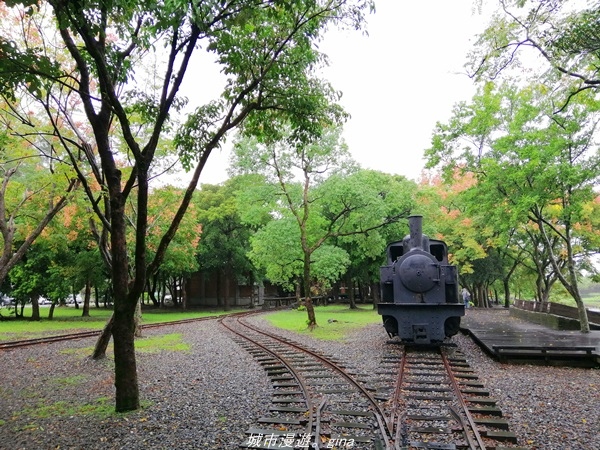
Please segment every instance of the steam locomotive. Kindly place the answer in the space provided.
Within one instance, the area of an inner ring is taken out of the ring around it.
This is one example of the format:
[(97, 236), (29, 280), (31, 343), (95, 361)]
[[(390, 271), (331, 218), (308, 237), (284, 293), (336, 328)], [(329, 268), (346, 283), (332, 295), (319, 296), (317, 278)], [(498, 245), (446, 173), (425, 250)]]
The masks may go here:
[(380, 278), (381, 300), (378, 306), (378, 313), (382, 316), (384, 327), (390, 337), (398, 336), (402, 342), (418, 344), (441, 344), (445, 339), (454, 335), (459, 331), (460, 317), (465, 315), (464, 304), (459, 301), (458, 282), (458, 275), (456, 266), (449, 265), (447, 247), (444, 241), (430, 239), (422, 233), (422, 216), (409, 216), (409, 233), (403, 240), (390, 243), (386, 248), (387, 265), (380, 267)]

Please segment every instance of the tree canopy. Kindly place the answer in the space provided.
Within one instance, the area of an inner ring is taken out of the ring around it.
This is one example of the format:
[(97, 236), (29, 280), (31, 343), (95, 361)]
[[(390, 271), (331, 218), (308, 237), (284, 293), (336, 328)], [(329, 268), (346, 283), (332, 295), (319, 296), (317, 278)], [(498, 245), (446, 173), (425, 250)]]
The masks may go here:
[(579, 306), (582, 330), (589, 331), (585, 309), (578, 290), (578, 266), (586, 251), (580, 246), (575, 224), (585, 228), (589, 218), (582, 216), (583, 206), (596, 196), (593, 190), (600, 180), (600, 154), (596, 146), (599, 106), (595, 96), (582, 92), (564, 108), (560, 115), (554, 114), (552, 100), (545, 85), (533, 84), (523, 88), (507, 83), (497, 85), (488, 82), (470, 104), (463, 103), (457, 106), (454, 115), (448, 124), (438, 124), (432, 147), (428, 152), (431, 165), (443, 164), (448, 175), (459, 171), (475, 174), (478, 183), (470, 189), (472, 211), (483, 208), (488, 219), (493, 219), (497, 233), (505, 234), (512, 228), (528, 224), (534, 225), (530, 231), (540, 239), (538, 243), (544, 247), (554, 274)]
[[(320, 135), (321, 127), (344, 119), (343, 111), (335, 102), (339, 95), (329, 84), (315, 77), (315, 67), (325, 62), (315, 45), (329, 26), (361, 27), (370, 1), (258, 0), (187, 2), (172, 1), (160, 2), (94, 1), (66, 2), (51, 0), (47, 2), (9, 1), (3, 22), (10, 32), (1, 34), (0, 47), (3, 63), (0, 73), (0, 94), (8, 103), (27, 96), (35, 107), (45, 115), (45, 126), (37, 132), (52, 135), (66, 155), (104, 229), (97, 235), (110, 237), (98, 243), (105, 246), (106, 264), (110, 267), (115, 300), (112, 334), (115, 342), (116, 410), (125, 411), (140, 407), (133, 337), (134, 310), (146, 285), (146, 274), (156, 272), (192, 199), (200, 174), (212, 150), (220, 146), (229, 131), (237, 128), (265, 139), (277, 137), (282, 123), (290, 127), (294, 141), (303, 142)], [(194, 171), (171, 224), (159, 241), (151, 261), (147, 252), (148, 199), (157, 160), (166, 138), (172, 138), (183, 166)], [(189, 101), (179, 93), (189, 65), (203, 50), (213, 55), (228, 80), (222, 92), (215, 92), (213, 101), (203, 105), (192, 105), (186, 121), (177, 128), (176, 114)], [(135, 190), (134, 243), (131, 259), (128, 252), (126, 206)], [(140, 68), (148, 61), (154, 62), (149, 79)], [(13, 107), (22, 118), (26, 114)]]

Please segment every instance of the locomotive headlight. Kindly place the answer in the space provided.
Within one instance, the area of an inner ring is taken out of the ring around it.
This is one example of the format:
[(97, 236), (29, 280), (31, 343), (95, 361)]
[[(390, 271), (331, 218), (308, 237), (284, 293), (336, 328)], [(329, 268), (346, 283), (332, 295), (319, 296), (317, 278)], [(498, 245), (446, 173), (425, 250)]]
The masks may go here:
[(408, 289), (414, 292), (421, 293), (431, 290), (439, 281), (439, 264), (429, 254), (421, 253), (417, 253), (408, 257), (401, 263), (398, 271), (398, 275), (403, 285)]

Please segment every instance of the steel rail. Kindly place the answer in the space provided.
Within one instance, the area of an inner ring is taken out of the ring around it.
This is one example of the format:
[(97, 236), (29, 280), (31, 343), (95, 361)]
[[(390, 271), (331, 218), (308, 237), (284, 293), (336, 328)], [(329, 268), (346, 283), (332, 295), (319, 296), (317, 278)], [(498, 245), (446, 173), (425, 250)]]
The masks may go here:
[(225, 323), (225, 320), (230, 319), (234, 320), (241, 325), (246, 326), (240, 321), (239, 317), (221, 317), (217, 321), (228, 330), (244, 340), (251, 342), (284, 364), (288, 370), (294, 377), (302, 390), (306, 405), (309, 414), (308, 421), (306, 428), (306, 432), (310, 435), (312, 431), (314, 419), (313, 406), (310, 399), (309, 390), (305, 383), (301, 379), (301, 377), (293, 367), (293, 364), (286, 358), (276, 353), (265, 345), (243, 333), (239, 332), (231, 326)]
[[(46, 336), (42, 337), (12, 341), (0, 342), (0, 350), (6, 350), (35, 345), (51, 343), (97, 336), (101, 334), (103, 330), (94, 330), (58, 335)], [(142, 330), (167, 326), (183, 324), (215, 319), (224, 316), (206, 316), (195, 318), (183, 319), (172, 321), (156, 323), (142, 325)], [(246, 315), (250, 313), (247, 312), (240, 313), (234, 313), (229, 315)], [(256, 314), (256, 311), (249, 314)]]
[(395, 425), (395, 448), (399, 449), (401, 448), (399, 443), (402, 439), (401, 435), (402, 431), (402, 416), (398, 412), (398, 404), (401, 397), (402, 387), (406, 364), (406, 347), (403, 347), (401, 358), (401, 364), (396, 383), (396, 385), (392, 402), (392, 408), (389, 419), (389, 428), (393, 431)]
[[(477, 442), (476, 444), (469, 434), (462, 420), (465, 437), (469, 443), (470, 449), (475, 450), (479, 448), (482, 450), (486, 450), (486, 446), (481, 436), (465, 401), (457, 381), (452, 370), (449, 360), (445, 352), (440, 352), (454, 391), (463, 411), (466, 416), (471, 430)], [(458, 412), (453, 411), (455, 415)]]
[(323, 410), (327, 404), (327, 400), (326, 399), (322, 401), (317, 409), (316, 415), (315, 428), (315, 441), (313, 446), (316, 450), (320, 450), (321, 446), (320, 445), (319, 439), (321, 431), (320, 426), (321, 428)]
[(100, 329), (95, 331), (81, 332), (69, 334), (50, 336), (28, 339), (14, 341), (0, 342), (0, 350), (4, 350), (42, 344), (78, 339), (96, 336), (100, 334)]
[(352, 376), (329, 359), (313, 351), (302, 346), (289, 341), (275, 334), (266, 331), (242, 321), (242, 318), (236, 317), (237, 322), (258, 333), (265, 335), (308, 354), (320, 361), (341, 375), (351, 384), (359, 390), (368, 400), (375, 411), (375, 415), (383, 438), (387, 449), (396, 448), (392, 447), (391, 440), (393, 430), (390, 430), (385, 419), (385, 413), (378, 403), (368, 391)]

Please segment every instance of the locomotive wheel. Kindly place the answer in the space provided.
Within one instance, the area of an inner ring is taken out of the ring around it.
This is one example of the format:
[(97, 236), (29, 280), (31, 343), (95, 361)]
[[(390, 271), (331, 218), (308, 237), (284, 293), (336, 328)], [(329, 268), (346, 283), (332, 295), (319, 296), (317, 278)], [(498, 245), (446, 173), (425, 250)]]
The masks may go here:
[(455, 335), (459, 332), (460, 328), (460, 317), (450, 317), (448, 318), (447, 318), (444, 324), (444, 329), (445, 335), (446, 337), (450, 337)]
[(390, 337), (393, 337), (398, 335), (398, 325), (397, 321), (394, 317), (385, 315), (383, 315), (382, 318), (384, 326), (384, 327), (386, 331)]

